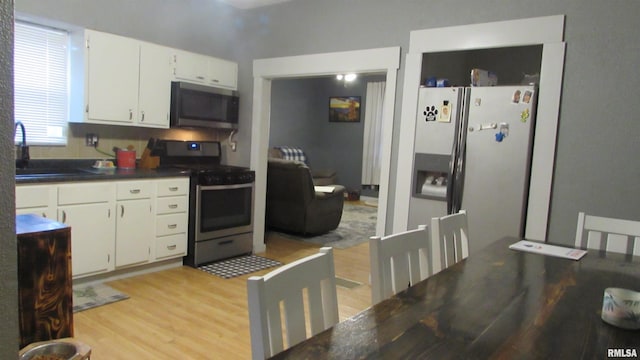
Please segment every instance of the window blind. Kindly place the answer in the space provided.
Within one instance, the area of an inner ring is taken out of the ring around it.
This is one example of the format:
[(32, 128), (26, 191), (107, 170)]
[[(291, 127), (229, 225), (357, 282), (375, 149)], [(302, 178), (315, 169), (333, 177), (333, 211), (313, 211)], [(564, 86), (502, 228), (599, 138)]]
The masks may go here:
[[(14, 73), (15, 121), (21, 121), (26, 129), (27, 145), (67, 145), (68, 91), (68, 35), (65, 31), (22, 22), (15, 22)], [(16, 144), (21, 143), (23, 137), (19, 128), (14, 139)]]

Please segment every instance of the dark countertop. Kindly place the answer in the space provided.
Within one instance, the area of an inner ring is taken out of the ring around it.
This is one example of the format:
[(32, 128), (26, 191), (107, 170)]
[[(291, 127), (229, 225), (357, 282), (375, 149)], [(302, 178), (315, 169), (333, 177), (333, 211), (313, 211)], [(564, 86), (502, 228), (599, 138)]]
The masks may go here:
[(47, 169), (60, 170), (59, 173), (37, 174), (16, 175), (15, 180), (16, 184), (52, 183), (59, 182), (121, 180), (135, 179), (172, 177), (189, 175), (189, 171), (178, 169), (113, 169), (96, 169), (92, 167), (96, 160), (83, 159), (77, 160), (30, 160), (28, 168), (30, 170)]

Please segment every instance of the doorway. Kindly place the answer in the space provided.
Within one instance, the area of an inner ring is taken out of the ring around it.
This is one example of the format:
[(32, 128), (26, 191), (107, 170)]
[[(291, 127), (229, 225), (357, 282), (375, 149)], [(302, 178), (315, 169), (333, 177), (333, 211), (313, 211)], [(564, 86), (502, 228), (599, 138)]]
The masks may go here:
[(389, 177), (390, 171), (392, 133), (396, 83), (400, 57), (400, 47), (383, 48), (297, 56), (254, 60), (254, 95), (253, 100), (251, 166), (256, 172), (256, 194), (254, 212), (255, 223), (253, 244), (255, 252), (263, 252), (266, 248), (264, 242), (264, 230), (267, 159), (270, 133), (271, 81), (275, 79), (326, 76), (338, 73), (382, 73), (386, 75), (387, 83), (384, 101), (382, 160), (376, 235), (385, 234)]
[[(413, 31), (411, 35), (410, 51), (407, 55), (403, 93), (403, 104), (399, 134), (400, 139), (398, 151), (397, 185), (393, 222), (393, 233), (407, 230), (412, 168), (412, 154), (414, 147), (414, 136), (423, 54), (429, 53), (533, 45), (542, 45), (542, 51), (537, 118), (546, 120), (538, 123), (535, 130), (526, 223), (525, 239), (545, 241), (547, 232), (556, 142), (564, 61), (565, 44), (563, 40), (564, 34), (564, 15), (551, 16)], [(535, 31), (522, 32), (522, 29), (538, 29)]]

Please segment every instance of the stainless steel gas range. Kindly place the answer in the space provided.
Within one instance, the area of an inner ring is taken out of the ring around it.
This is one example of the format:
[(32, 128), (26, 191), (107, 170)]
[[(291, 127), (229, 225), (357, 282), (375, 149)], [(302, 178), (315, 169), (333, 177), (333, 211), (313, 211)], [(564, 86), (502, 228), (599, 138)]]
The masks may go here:
[(220, 143), (215, 141), (193, 141), (157, 140), (153, 146), (153, 154), (160, 156), (160, 167), (188, 169), (191, 173), (190, 182), (188, 253), (184, 260), (187, 265), (195, 267), (204, 264), (253, 252), (253, 218), (255, 173), (247, 168), (220, 164), (221, 152)]

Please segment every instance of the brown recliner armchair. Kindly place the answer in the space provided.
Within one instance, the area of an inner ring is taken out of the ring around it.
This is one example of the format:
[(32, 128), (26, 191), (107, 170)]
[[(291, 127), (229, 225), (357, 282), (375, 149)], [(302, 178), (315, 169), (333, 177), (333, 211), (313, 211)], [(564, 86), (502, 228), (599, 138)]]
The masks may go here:
[[(269, 158), (283, 159), (290, 160), (295, 160), (303, 162), (305, 165), (309, 166), (306, 155), (302, 149), (294, 147), (282, 146), (269, 148)], [(314, 185), (319, 186), (331, 185), (336, 183), (336, 171), (330, 168), (324, 169), (315, 169), (311, 167), (310, 169)]]
[(341, 219), (343, 209), (345, 188), (340, 185), (332, 185), (333, 191), (329, 193), (315, 191), (310, 170), (304, 163), (298, 161), (278, 159), (269, 159), (268, 164), (266, 204), (266, 225), (271, 228), (287, 232), (309, 235), (315, 235), (325, 233), (338, 227)]

